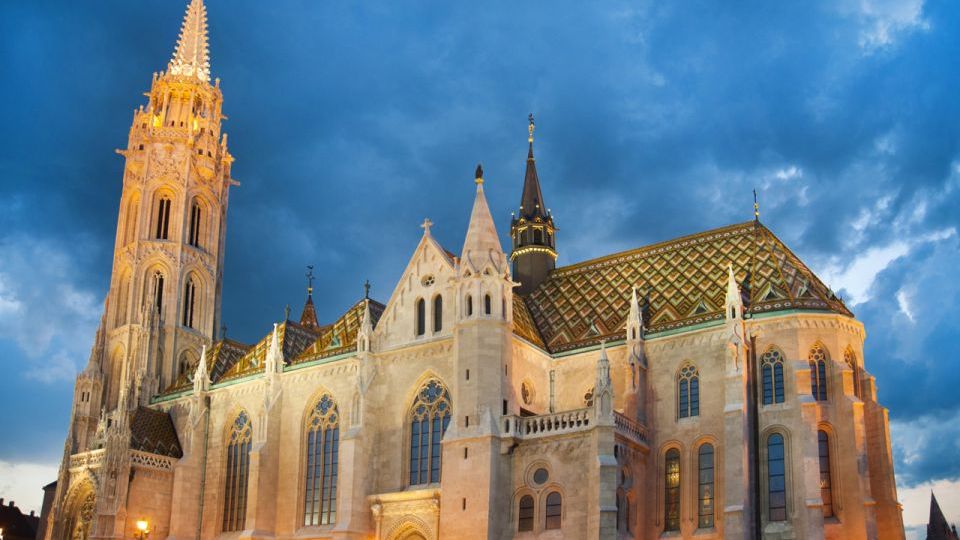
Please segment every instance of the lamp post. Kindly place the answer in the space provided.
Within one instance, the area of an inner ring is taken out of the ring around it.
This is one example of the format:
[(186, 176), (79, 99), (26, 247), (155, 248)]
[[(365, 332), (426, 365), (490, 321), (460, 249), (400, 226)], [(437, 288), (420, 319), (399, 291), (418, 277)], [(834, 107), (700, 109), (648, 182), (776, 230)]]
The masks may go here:
[(140, 518), (142, 519), (137, 520), (136, 525), (137, 532), (134, 537), (139, 540), (146, 540), (149, 536), (150, 532), (148, 527), (149, 525), (146, 519)]

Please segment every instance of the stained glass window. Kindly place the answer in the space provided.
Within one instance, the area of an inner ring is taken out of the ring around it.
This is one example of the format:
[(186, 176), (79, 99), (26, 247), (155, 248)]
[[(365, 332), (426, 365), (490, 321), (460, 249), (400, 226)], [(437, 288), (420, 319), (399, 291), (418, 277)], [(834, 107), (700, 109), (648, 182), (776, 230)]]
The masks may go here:
[(224, 497), (223, 526), (223, 532), (242, 530), (245, 524), (247, 488), (249, 473), (249, 453), (251, 448), (252, 434), (251, 422), (246, 412), (242, 411), (235, 420), (229, 437), (227, 449), (226, 474)]
[(681, 370), (678, 377), (678, 396), (679, 400), (678, 409), (678, 416), (681, 418), (699, 416), (699, 379), (697, 367), (687, 364)]
[(821, 496), (823, 504), (823, 517), (834, 517), (832, 494), (830, 451), (829, 438), (827, 433), (822, 430), (818, 430), (818, 446)]
[(699, 447), (698, 459), (698, 528), (712, 528), (714, 525), (715, 509), (715, 482), (714, 449), (711, 444), (704, 444)]
[(430, 380), (422, 386), (412, 407), (410, 424), (411, 428), (409, 478), (409, 486), (440, 482), (441, 473), (441, 440), (451, 418), (451, 402), (449, 394), (444, 385), (438, 380)]
[(304, 512), (303, 524), (308, 526), (335, 524), (337, 507), (336, 502), (338, 475), (339, 425), (340, 416), (337, 405), (331, 396), (324, 394), (312, 409), (307, 421), (307, 431)]
[(762, 386), (762, 401), (764, 405), (784, 402), (784, 387), (783, 358), (781, 353), (777, 349), (771, 348), (761, 356)]
[(680, 528), (680, 500), (681, 478), (680, 453), (676, 448), (672, 448), (665, 454), (665, 474), (664, 515), (665, 531), (678, 531)]

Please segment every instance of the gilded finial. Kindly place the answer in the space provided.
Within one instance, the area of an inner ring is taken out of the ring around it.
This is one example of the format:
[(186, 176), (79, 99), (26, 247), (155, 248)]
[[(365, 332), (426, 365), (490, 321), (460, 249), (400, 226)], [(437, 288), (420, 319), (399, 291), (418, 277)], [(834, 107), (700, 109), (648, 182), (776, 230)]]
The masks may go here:
[(754, 215), (755, 221), (759, 221), (759, 207), (756, 189), (753, 190), (754, 202)]
[(529, 133), (528, 142), (532, 144), (533, 142), (533, 136), (535, 128), (534, 116), (531, 112), (528, 116), (529, 124), (528, 129)]
[(478, 164), (475, 173), (475, 183), (479, 185), (483, 184), (484, 180), (483, 179), (483, 173), (482, 164)]
[(314, 265), (306, 265), (307, 270), (306, 277), (308, 281), (308, 285), (307, 292), (308, 290), (308, 295), (312, 295), (312, 291), (313, 289), (312, 284), (314, 277), (313, 273)]

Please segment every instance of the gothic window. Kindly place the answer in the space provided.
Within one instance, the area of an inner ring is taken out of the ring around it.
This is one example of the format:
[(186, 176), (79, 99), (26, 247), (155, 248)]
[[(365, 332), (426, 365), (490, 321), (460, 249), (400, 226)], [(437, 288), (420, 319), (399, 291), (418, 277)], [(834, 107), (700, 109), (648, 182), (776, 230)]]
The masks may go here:
[(130, 281), (129, 270), (122, 275), (122, 276), (118, 284), (117, 296), (116, 317), (115, 326), (120, 326), (126, 323), (128, 305), (129, 301)]
[(162, 312), (163, 304), (164, 282), (164, 276), (160, 271), (155, 272), (153, 277), (152, 292), (154, 296), (154, 307), (158, 313)]
[(443, 301), (442, 296), (438, 294), (438, 295), (434, 297), (433, 304), (433, 332), (439, 332), (442, 330), (443, 314)]
[(425, 334), (426, 317), (425, 308), (425, 302), (423, 298), (418, 298), (415, 303), (416, 317), (416, 336), (421, 336)]
[(488, 294), (484, 296), (484, 310), (486, 315), (490, 315), (492, 313), (491, 304), (491, 298), (489, 294)]
[(194, 328), (194, 317), (196, 294), (196, 285), (193, 278), (188, 278), (184, 290), (182, 326), (190, 328)]
[(311, 526), (332, 524), (336, 522), (336, 504), (338, 473), (339, 417), (337, 405), (331, 396), (324, 394), (315, 405), (307, 421), (307, 430), (304, 522), (304, 526)]
[(534, 498), (530, 495), (525, 495), (519, 500), (518, 513), (518, 532), (522, 532), (533, 531), (534, 519)]
[(473, 304), (472, 297), (471, 295), (467, 295), (466, 300), (466, 312), (467, 316), (472, 316), (473, 310)]
[(780, 433), (774, 433), (767, 438), (767, 461), (768, 521), (786, 521), (786, 515), (785, 455), (784, 438)]
[(823, 516), (826, 518), (833, 517), (834, 513), (832, 495), (831, 470), (829, 438), (827, 433), (823, 430), (818, 430), (818, 446), (821, 496), (823, 504)]
[(808, 356), (808, 360), (811, 376), (811, 392), (814, 398), (819, 401), (825, 401), (827, 397), (826, 360), (826, 354), (822, 346), (818, 342), (811, 350)]
[(558, 492), (554, 491), (554, 492), (549, 493), (546, 499), (545, 518), (545, 529), (549, 530), (561, 528), (562, 520), (562, 495)]
[(535, 228), (534, 231), (534, 243), (538, 245), (544, 244), (543, 243), (543, 232), (540, 228)]
[(411, 431), (410, 448), (409, 485), (413, 486), (439, 482), (441, 474), (441, 440), (451, 418), (451, 399), (445, 386), (439, 380), (430, 380), (422, 386), (411, 409), (410, 426)]
[(156, 234), (155, 238), (161, 240), (168, 240), (171, 203), (171, 199), (166, 196), (162, 196), (158, 202), (156, 224)]
[(188, 243), (195, 247), (200, 247), (201, 221), (201, 207), (198, 202), (194, 201), (191, 206), (190, 219), (188, 233)]
[(844, 353), (844, 359), (846, 363), (853, 371), (853, 380), (854, 394), (858, 399), (862, 399), (861, 376), (861, 372), (854, 353), (849, 347)]
[(714, 527), (715, 505), (715, 472), (714, 449), (712, 445), (708, 443), (700, 446), (698, 456), (698, 528), (710, 528)]
[(665, 472), (664, 515), (665, 531), (679, 531), (680, 527), (680, 490), (681, 482), (680, 453), (678, 449), (672, 448), (665, 454)]
[(783, 359), (781, 354), (778, 349), (771, 348), (761, 356), (762, 384), (762, 401), (764, 405), (784, 402), (784, 386)]
[(699, 416), (699, 377), (697, 368), (690, 364), (686, 364), (680, 371), (678, 378), (678, 394), (679, 418), (683, 418)]
[(126, 218), (124, 228), (124, 246), (135, 241), (137, 228), (137, 217), (140, 198), (135, 194), (130, 197), (127, 203)]
[(227, 449), (225, 489), (224, 491), (223, 532), (242, 530), (245, 525), (247, 487), (249, 471), (249, 453), (251, 448), (252, 432), (251, 423), (246, 412), (242, 411), (235, 420), (229, 437)]

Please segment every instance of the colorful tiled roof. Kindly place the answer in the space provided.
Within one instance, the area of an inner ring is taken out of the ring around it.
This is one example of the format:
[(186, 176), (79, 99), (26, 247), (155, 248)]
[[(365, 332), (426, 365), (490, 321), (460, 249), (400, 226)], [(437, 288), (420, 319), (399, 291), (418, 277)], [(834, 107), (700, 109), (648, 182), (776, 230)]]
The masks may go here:
[(518, 336), (537, 346), (545, 349), (546, 347), (522, 296), (515, 294), (513, 296), (513, 332)]
[[(335, 323), (319, 328), (319, 338), (299, 354), (291, 363), (296, 364), (308, 362), (337, 355), (342, 353), (355, 351), (356, 347), (358, 331), (362, 323), (365, 301), (361, 300), (349, 309)], [(370, 313), (373, 326), (375, 327), (385, 308), (384, 304), (370, 300)]]
[[(250, 346), (228, 339), (215, 342), (207, 352), (207, 359), (208, 373), (212, 381), (219, 380), (226, 371), (249, 350)], [(170, 394), (192, 389), (192, 381), (193, 373), (184, 372), (179, 374), (178, 378), (163, 393)]]
[[(272, 336), (272, 331), (264, 337), (238, 360), (218, 379), (211, 379), (214, 384), (231, 380), (263, 372), (267, 352), (269, 348)], [(317, 335), (314, 331), (295, 322), (287, 320), (277, 326), (278, 339), (282, 350), (284, 361), (287, 362), (298, 355), (317, 339)]]
[(130, 420), (131, 440), (129, 446), (133, 449), (176, 458), (181, 458), (183, 454), (176, 431), (175, 427), (169, 413), (140, 406), (132, 414)]
[(557, 352), (594, 344), (604, 339), (620, 339), (628, 312), (631, 288), (635, 286), (649, 301), (646, 323), (649, 332), (671, 330), (723, 318), (728, 263), (732, 263), (738, 282), (744, 283), (749, 272), (750, 304), (746, 313), (759, 313), (792, 309), (828, 311), (853, 316), (843, 303), (768, 229), (760, 223), (748, 222), (709, 231), (556, 269), (545, 282), (525, 298), (525, 306), (514, 309), (514, 332), (525, 338), (530, 334), (523, 308), (527, 308), (547, 350)]

